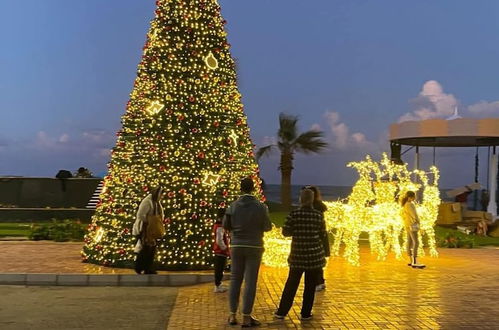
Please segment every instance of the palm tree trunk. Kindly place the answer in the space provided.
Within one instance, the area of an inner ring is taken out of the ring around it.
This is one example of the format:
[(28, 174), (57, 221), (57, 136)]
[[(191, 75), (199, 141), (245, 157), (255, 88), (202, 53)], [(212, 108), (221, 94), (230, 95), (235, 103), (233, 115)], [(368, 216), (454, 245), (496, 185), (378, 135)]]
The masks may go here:
[(281, 201), (282, 205), (285, 210), (290, 210), (292, 205), (291, 186), (291, 178), (293, 167), (292, 165), (293, 161), (293, 154), (290, 152), (282, 152), (281, 157), (280, 169), (281, 171)]

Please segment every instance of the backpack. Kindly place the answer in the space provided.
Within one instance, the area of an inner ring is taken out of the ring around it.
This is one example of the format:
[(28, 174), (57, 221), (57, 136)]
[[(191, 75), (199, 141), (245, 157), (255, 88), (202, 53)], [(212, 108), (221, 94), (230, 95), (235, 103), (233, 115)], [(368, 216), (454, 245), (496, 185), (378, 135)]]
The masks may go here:
[(157, 205), (158, 204), (154, 205), (153, 213), (147, 215), (147, 222), (145, 230), (144, 240), (147, 245), (156, 245), (156, 240), (162, 238), (166, 234), (166, 230), (161, 215), (157, 213)]

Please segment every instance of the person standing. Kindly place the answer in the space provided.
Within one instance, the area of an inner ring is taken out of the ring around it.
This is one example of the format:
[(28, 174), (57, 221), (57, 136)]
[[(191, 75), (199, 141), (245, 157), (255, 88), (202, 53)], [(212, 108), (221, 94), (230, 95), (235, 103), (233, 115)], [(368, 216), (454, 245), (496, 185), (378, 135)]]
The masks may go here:
[(300, 208), (294, 210), (289, 214), (283, 227), (283, 236), (292, 236), (291, 250), (288, 259), (289, 268), (289, 273), (281, 298), (279, 306), (274, 316), (279, 319), (283, 319), (288, 313), (293, 303), (295, 295), (303, 274), (305, 274), (305, 283), (301, 313), (301, 320), (308, 320), (312, 318), (312, 309), (315, 297), (316, 287), (321, 268), (326, 264), (324, 248), (321, 239), (326, 231), (325, 222), (321, 212), (313, 208), (314, 194), (311, 189), (302, 189), (300, 197)]
[(134, 250), (137, 255), (135, 263), (135, 270), (137, 274), (142, 274), (143, 271), (146, 274), (156, 274), (156, 272), (153, 265), (156, 252), (156, 240), (150, 240), (146, 239), (146, 232), (148, 224), (148, 217), (152, 215), (159, 215), (163, 220), (164, 216), (164, 211), (161, 203), (161, 199), (163, 190), (160, 186), (152, 190), (141, 202), (139, 206), (135, 222), (133, 226), (132, 233), (137, 239), (137, 242)]
[(214, 274), (215, 284), (214, 293), (222, 293), (227, 291), (226, 287), (222, 285), (223, 273), (226, 265), (227, 259), (230, 255), (229, 248), (229, 244), (227, 234), (223, 227), (223, 220), (226, 210), (224, 209), (218, 209), (217, 219), (213, 227), (213, 233), (215, 238), (213, 246), (213, 251), (215, 255), (214, 264)]
[(234, 325), (238, 323), (236, 318), (242, 282), (245, 281), (245, 287), (243, 295), (242, 310), (243, 320), (242, 327), (250, 327), (259, 326), (260, 322), (251, 315), (255, 298), (259, 270), (264, 249), (263, 242), (263, 236), (264, 232), (272, 230), (272, 226), (266, 205), (258, 201), (252, 194), (254, 190), (254, 184), (252, 178), (246, 178), (241, 181), (240, 186), (243, 195), (237, 200), (231, 204), (226, 213), (223, 224), (224, 229), (230, 232), (231, 238), (231, 277), (229, 297), (230, 316), (228, 321), (230, 325)]
[[(324, 218), (324, 214), (327, 210), (327, 207), (322, 200), (322, 197), (319, 188), (315, 186), (305, 186), (304, 189), (311, 189), (314, 193), (314, 197), (313, 208), (321, 212)], [(324, 274), (324, 269), (321, 267), (316, 288), (316, 292), (322, 291), (326, 289)], [(326, 257), (330, 257), (330, 251), (329, 236), (327, 232), (327, 227), (325, 233), (321, 239)]]
[(411, 191), (407, 191), (401, 201), (402, 211), (402, 217), (404, 221), (404, 225), (407, 233), (407, 251), (410, 258), (410, 263), (407, 265), (416, 268), (423, 268), (426, 266), (423, 264), (417, 264), (417, 254), (419, 246), (419, 240), (418, 235), (420, 228), (420, 221), (414, 202), (416, 198), (415, 192)]

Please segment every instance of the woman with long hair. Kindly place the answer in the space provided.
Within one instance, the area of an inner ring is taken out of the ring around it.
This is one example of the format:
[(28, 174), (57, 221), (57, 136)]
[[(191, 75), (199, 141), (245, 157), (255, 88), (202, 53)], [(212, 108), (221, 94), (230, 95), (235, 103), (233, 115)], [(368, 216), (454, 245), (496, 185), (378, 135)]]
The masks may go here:
[(414, 202), (416, 198), (415, 192), (411, 191), (407, 191), (401, 200), (402, 212), (401, 212), (407, 234), (407, 251), (410, 258), (410, 263), (407, 265), (416, 268), (424, 268), (426, 265), (417, 263), (417, 254), (419, 246), (419, 240), (418, 235), (420, 228), (420, 221)]
[(142, 274), (143, 271), (146, 274), (156, 274), (153, 265), (156, 252), (156, 240), (150, 241), (146, 240), (145, 235), (148, 224), (148, 216), (153, 215), (160, 215), (162, 220), (164, 217), (164, 212), (161, 203), (161, 199), (163, 190), (162, 187), (157, 187), (152, 189), (150, 194), (147, 195), (141, 202), (137, 213), (136, 220), (133, 226), (132, 233), (137, 239), (137, 242), (134, 251), (138, 254), (135, 263), (135, 270), (137, 274)]
[(282, 230), (284, 236), (292, 236), (291, 250), (288, 258), (289, 270), (289, 274), (282, 295), (278, 309), (273, 316), (278, 319), (283, 319), (288, 313), (293, 303), (302, 275), (305, 274), (305, 283), (301, 313), (301, 320), (309, 320), (312, 316), (311, 311), (313, 306), (318, 274), (325, 264), (325, 259), (324, 250), (321, 238), (326, 232), (324, 219), (321, 212), (313, 208), (314, 194), (311, 189), (302, 189), (300, 197), (300, 208), (291, 211), (287, 218)]
[[(321, 212), (324, 218), (324, 214), (327, 210), (327, 207), (322, 200), (322, 196), (320, 191), (318, 187), (310, 185), (311, 186), (306, 186), (302, 189), (309, 189), (313, 191), (314, 195), (313, 208)], [(321, 238), (321, 242), (322, 242), (326, 258), (330, 256), (330, 251), (329, 236), (327, 233), (327, 227), (326, 231)], [(321, 268), (317, 280), (316, 291), (321, 291), (326, 289), (324, 274), (324, 270), (325, 269)]]

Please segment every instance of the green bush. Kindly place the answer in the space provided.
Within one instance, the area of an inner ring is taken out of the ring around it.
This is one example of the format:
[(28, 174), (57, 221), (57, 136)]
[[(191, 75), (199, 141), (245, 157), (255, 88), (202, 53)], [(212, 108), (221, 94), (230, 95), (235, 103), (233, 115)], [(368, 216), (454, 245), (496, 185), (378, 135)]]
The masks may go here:
[(466, 237), (449, 233), (448, 234), (442, 237), (437, 237), (437, 244), (439, 247), (454, 248), (473, 248), (475, 244), (474, 238), (472, 237)]
[(66, 220), (60, 221), (54, 220), (50, 223), (32, 224), (30, 231), (28, 236), (30, 240), (53, 240), (57, 242), (74, 241), (82, 241), (84, 237), (85, 233), (85, 226), (78, 221)]

